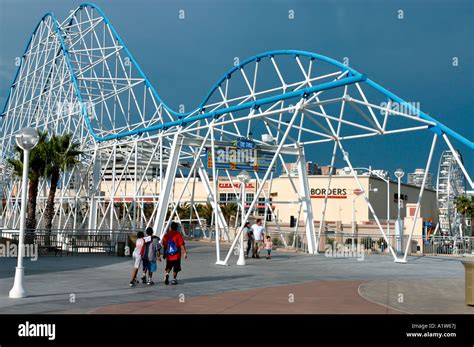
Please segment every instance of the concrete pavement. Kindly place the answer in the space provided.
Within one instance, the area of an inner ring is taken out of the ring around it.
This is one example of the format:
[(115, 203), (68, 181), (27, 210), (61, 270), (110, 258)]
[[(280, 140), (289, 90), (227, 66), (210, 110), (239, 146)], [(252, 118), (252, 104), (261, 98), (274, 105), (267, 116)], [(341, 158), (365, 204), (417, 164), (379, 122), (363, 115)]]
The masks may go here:
[[(245, 267), (236, 266), (237, 257), (231, 257), (230, 266), (215, 266), (214, 246), (206, 242), (188, 242), (189, 259), (183, 262), (183, 269), (177, 286), (165, 286), (162, 282), (163, 264), (159, 265), (159, 273), (154, 286), (139, 285), (133, 288), (128, 288), (132, 259), (101, 255), (87, 255), (63, 257), (46, 256), (39, 258), (37, 262), (25, 261), (26, 282), (29, 298), (11, 300), (7, 297), (13, 283), (15, 258), (0, 258), (0, 313), (134, 313), (165, 313), (170, 311), (166, 307), (184, 297), (184, 301), (177, 311), (183, 313), (392, 313), (400, 312), (415, 313), (428, 312), (426, 307), (437, 313), (474, 313), (474, 308), (464, 306), (464, 269), (459, 259), (430, 257), (410, 258), (408, 264), (395, 264), (390, 256), (375, 255), (367, 256), (362, 262), (354, 258), (330, 258), (323, 255), (311, 256), (306, 254), (275, 252), (273, 259), (249, 259)], [(405, 302), (397, 302), (399, 293), (404, 295)], [(290, 293), (294, 293), (294, 302), (288, 302)]]

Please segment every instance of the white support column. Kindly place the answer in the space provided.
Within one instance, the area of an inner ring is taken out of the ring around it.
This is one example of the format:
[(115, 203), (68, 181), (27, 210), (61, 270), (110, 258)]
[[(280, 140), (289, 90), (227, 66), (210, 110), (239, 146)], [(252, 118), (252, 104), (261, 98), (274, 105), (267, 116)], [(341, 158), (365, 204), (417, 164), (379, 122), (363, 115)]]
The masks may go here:
[[(186, 190), (190, 191), (188, 190), (188, 185), (192, 177), (193, 179), (192, 173), (195, 172), (196, 168), (201, 162), (200, 158), (202, 151), (204, 147), (205, 141), (203, 141), (200, 145), (199, 149), (194, 153), (194, 157), (192, 166), (188, 175), (185, 179), (183, 186), (180, 193), (178, 194), (178, 198), (172, 202), (173, 208), (169, 218), (165, 227), (165, 231), (168, 229), (175, 214), (179, 221), (179, 217), (176, 213), (178, 206), (181, 202)], [(180, 168), (181, 177), (184, 178), (184, 176), (182, 172)], [(172, 196), (174, 197), (176, 193), (172, 192)], [(206, 140), (209, 133), (205, 137)], [(197, 213), (197, 210), (194, 211)]]
[[(113, 223), (115, 211), (114, 203), (115, 203), (116, 181), (116, 161), (117, 145), (118, 144), (114, 143), (112, 151), (112, 158), (113, 162), (112, 167), (112, 190), (110, 195), (109, 208), (110, 209), (109, 214), (109, 229), (112, 236), (113, 228), (114, 230)], [(76, 207), (77, 209), (77, 204)]]
[[(323, 227), (325, 227), (325, 216), (327, 208), (329, 191), (331, 184), (333, 169), (334, 168), (338, 145), (337, 141), (335, 140), (333, 148), (330, 166), (330, 170), (329, 175), (327, 187), (325, 193), (325, 197), (323, 207), (319, 224), (319, 228), (316, 243), (316, 251), (319, 252), (321, 235)], [(345, 106), (346, 104), (345, 97), (341, 103), (341, 107), (339, 113), (339, 121), (337, 126), (337, 130), (334, 132), (332, 125), (330, 128), (333, 133), (334, 139), (338, 138), (340, 133), (342, 121), (344, 114)], [(347, 94), (347, 86), (344, 87), (344, 96), (348, 95)], [(329, 125), (332, 123), (328, 123)]]
[[(271, 203), (269, 202), (270, 197), (265, 193), (265, 190), (262, 191), (265, 201), (264, 206), (265, 204), (264, 223), (264, 228), (266, 229), (267, 208), (270, 212), (270, 214), (276, 225), (277, 230), (283, 243), (285, 247), (289, 247), (288, 246), (287, 242), (283, 234), (277, 217), (274, 212), (273, 212)], [(269, 194), (272, 190), (273, 176), (273, 172), (272, 172), (270, 177), (270, 181), (268, 190)], [(259, 185), (261, 184), (257, 173), (255, 172), (254, 171), (256, 181)]]
[(224, 230), (224, 240), (228, 241), (229, 239), (227, 222), (226, 222), (219, 204), (216, 205), (214, 202), (214, 195), (209, 178), (208, 174), (201, 159), (197, 159), (199, 160), (198, 167), (198, 172), (204, 186), (207, 196), (207, 200), (211, 205), (213, 209), (217, 209), (218, 221), (217, 219), (219, 229)]
[(213, 183), (213, 189), (210, 190), (214, 192), (212, 203), (215, 226), (215, 236), (216, 258), (216, 263), (221, 263), (220, 256), (220, 227), (219, 223), (220, 219), (220, 208), (218, 202), (217, 196), (218, 192), (218, 171), (216, 167), (215, 144), (215, 136), (214, 127), (212, 124), (210, 129), (211, 135), (212, 171)]
[(296, 243), (296, 239), (298, 236), (299, 222), (301, 213), (302, 205), (300, 201), (299, 203), (299, 207), (296, 222), (295, 228), (293, 233), (294, 233), (292, 245), (292, 247), (297, 247)]
[(311, 200), (308, 179), (305, 156), (303, 147), (300, 147), (300, 153), (298, 156), (297, 165), (299, 185), (300, 185), (299, 193), (303, 210), (305, 223), (306, 235), (308, 247), (308, 252), (311, 254), (315, 254), (317, 253), (314, 223), (314, 219)]
[(174, 136), (173, 142), (169, 156), (168, 161), (165, 177), (163, 184), (163, 189), (160, 193), (159, 203), (154, 226), (154, 233), (162, 238), (165, 231), (164, 229), (166, 213), (169, 205), (170, 197), (176, 174), (182, 145), (182, 138), (179, 131)]
[[(196, 170), (195, 166), (192, 170), (193, 178), (193, 183), (191, 192), (190, 203), (191, 204), (189, 220), (189, 233), (191, 237), (192, 227), (193, 211), (195, 207), (195, 200), (194, 202), (195, 196), (195, 188), (196, 174)], [(200, 217), (198, 216), (197, 216), (198, 218)]]
[[(267, 181), (279, 155), (288, 137), (289, 133), (292, 128), (298, 114), (303, 108), (301, 100), (295, 107), (295, 110), (291, 119), (281, 139), (273, 157), (262, 180), (263, 184), (259, 187), (249, 208), (243, 219), (244, 222), (247, 221), (255, 205), (258, 200), (258, 197), (261, 193), (264, 187), (264, 183)], [(240, 236), (244, 229), (244, 225), (241, 225), (233, 241), (224, 261), (218, 262), (217, 265), (228, 265), (228, 261), (231, 255)]]
[(90, 201), (91, 203), (89, 213), (89, 220), (88, 227), (89, 231), (93, 230), (97, 230), (97, 211), (98, 207), (97, 202), (97, 195), (100, 190), (99, 187), (100, 183), (101, 167), (100, 157), (96, 151), (93, 159), (92, 168), (92, 185), (90, 193)]
[(427, 162), (423, 179), (418, 198), (412, 225), (407, 244), (406, 245), (403, 260), (396, 262), (406, 263), (407, 261), (406, 259), (411, 242), (416, 223), (416, 219), (420, 210), (421, 200), (423, 196), (425, 186), (431, 163), (432, 158), (436, 144), (438, 134), (434, 134), (430, 151)]
[(454, 156), (456, 161), (461, 168), (461, 169), (465, 176), (472, 190), (473, 188), (474, 190), (474, 184), (463, 164), (459, 157), (459, 156), (456, 150), (455, 150), (446, 134), (443, 133), (443, 138), (447, 144)]
[(337, 140), (337, 143), (342, 154), (344, 159), (349, 167), (354, 178), (359, 188), (360, 189), (369, 209), (372, 214), (381, 233), (384, 239), (387, 244), (395, 262), (398, 259), (394, 250), (382, 227), (378, 218), (374, 210), (372, 205), (369, 200), (367, 194), (362, 185), (349, 159), (348, 154), (344, 149), (340, 141)]
[(325, 224), (325, 216), (327, 208), (328, 200), (328, 193), (331, 186), (331, 184), (333, 169), (335, 163), (335, 159), (337, 151), (337, 141), (335, 141), (333, 148), (332, 156), (330, 165), (329, 169), (330, 169), (328, 180), (327, 187), (325, 191), (325, 197), (322, 210), (321, 212), (321, 216), (318, 231), (318, 235), (316, 241), (316, 251), (319, 252), (319, 248), (322, 230)]
[[(135, 152), (134, 159), (134, 173), (133, 200), (132, 205), (133, 209), (132, 213), (133, 217), (132, 224), (132, 230), (136, 230), (137, 208), (137, 196), (140, 195), (138, 191), (138, 143), (136, 140), (134, 148)], [(125, 191), (125, 195), (129, 192)]]

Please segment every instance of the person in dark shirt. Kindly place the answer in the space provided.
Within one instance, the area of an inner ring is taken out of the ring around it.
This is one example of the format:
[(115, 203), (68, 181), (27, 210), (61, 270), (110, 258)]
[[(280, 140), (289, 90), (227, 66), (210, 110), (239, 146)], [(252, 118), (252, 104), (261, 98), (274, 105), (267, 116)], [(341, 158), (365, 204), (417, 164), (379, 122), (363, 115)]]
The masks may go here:
[(251, 249), (253, 253), (254, 241), (253, 230), (251, 227), (250, 222), (246, 222), (244, 231), (246, 231), (247, 239), (247, 244), (246, 255), (247, 259), (250, 251)]

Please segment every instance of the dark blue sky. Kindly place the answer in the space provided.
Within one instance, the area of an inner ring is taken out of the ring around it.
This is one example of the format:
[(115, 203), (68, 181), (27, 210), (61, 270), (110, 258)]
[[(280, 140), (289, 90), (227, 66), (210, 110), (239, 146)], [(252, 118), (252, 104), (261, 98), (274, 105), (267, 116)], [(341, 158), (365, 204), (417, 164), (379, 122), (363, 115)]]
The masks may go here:
[[(95, 1), (105, 12), (164, 101), (173, 108), (183, 103), (188, 111), (198, 104), (217, 79), (232, 66), (234, 57), (239, 57), (241, 61), (260, 52), (277, 49), (299, 49), (323, 54), (338, 60), (349, 57), (351, 66), (407, 101), (420, 103), (421, 109), (469, 139), (474, 140), (473, 112), (474, 100), (474, 0), (429, 1), (421, 0), (401, 1), (397, 0), (287, 1), (242, 0), (136, 1), (115, 0), (111, 1)], [(0, 103), (2, 107), (15, 71), (14, 58), (21, 55), (33, 28), (44, 13), (52, 10), (60, 20), (81, 2), (64, 0), (0, 0)], [(431, 139), (430, 133), (424, 132), (354, 141), (347, 144), (354, 164), (358, 166), (373, 166), (393, 171), (399, 166), (408, 171), (424, 166)], [(312, 150), (309, 159), (325, 165), (329, 162), (329, 146), (319, 146)], [(467, 147), (455, 142), (463, 154), (469, 171), (474, 174), (473, 153)], [(180, 20), (177, 13), (181, 9), (185, 10), (186, 20)], [(294, 10), (295, 20), (288, 20), (288, 10)], [(439, 157), (435, 157), (431, 172), (435, 172)], [(452, 66), (453, 56), (458, 58), (459, 66)], [(404, 19), (398, 19), (398, 10), (403, 10)], [(438, 146), (438, 156), (444, 146)]]

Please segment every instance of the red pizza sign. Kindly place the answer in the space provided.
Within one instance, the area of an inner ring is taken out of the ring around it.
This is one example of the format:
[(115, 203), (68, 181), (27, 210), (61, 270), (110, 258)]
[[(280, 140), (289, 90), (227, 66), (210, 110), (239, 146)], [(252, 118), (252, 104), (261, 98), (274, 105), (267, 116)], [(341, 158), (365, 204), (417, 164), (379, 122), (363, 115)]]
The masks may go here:
[[(219, 188), (223, 188), (223, 189), (227, 188), (228, 189), (233, 187), (238, 188), (240, 188), (241, 183), (232, 183), (228, 182), (230, 183), (219, 183), (218, 186)], [(255, 188), (255, 186), (251, 183), (249, 183), (245, 185), (245, 188), (248, 189)]]

